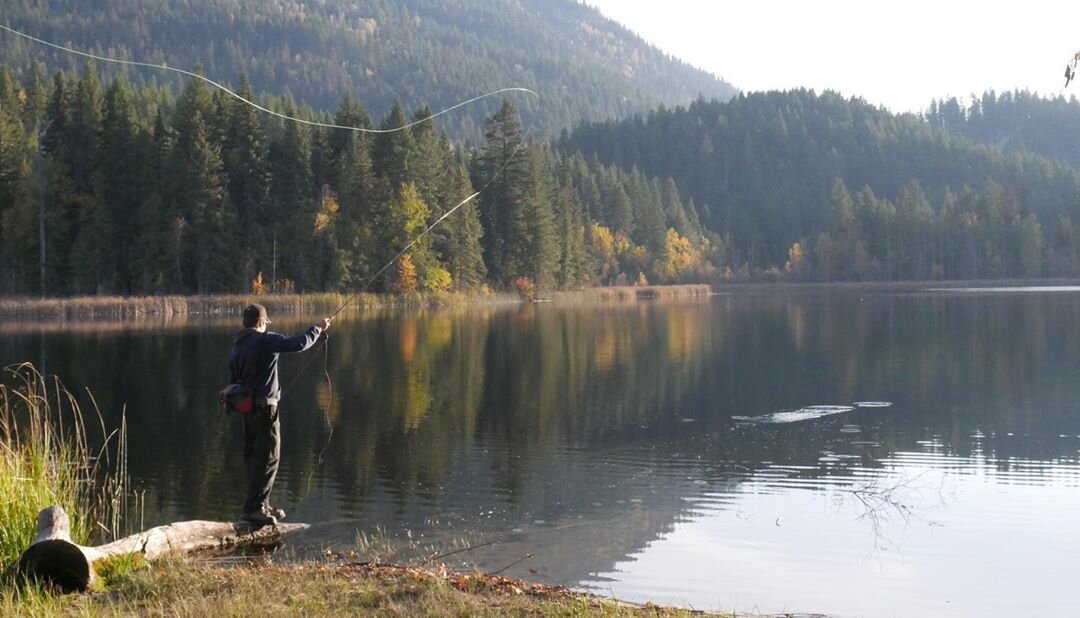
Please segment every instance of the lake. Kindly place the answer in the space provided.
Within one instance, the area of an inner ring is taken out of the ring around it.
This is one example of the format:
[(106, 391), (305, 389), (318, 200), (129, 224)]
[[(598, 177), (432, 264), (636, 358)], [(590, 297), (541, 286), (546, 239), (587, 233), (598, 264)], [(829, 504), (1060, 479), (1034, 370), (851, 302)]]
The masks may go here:
[[(816, 612), (839, 616), (1072, 616), (1074, 572), (1080, 546), (1080, 288), (890, 291), (824, 287), (806, 290), (761, 288), (702, 299), (615, 305), (515, 305), (358, 313), (336, 323), (327, 347), (282, 359), (282, 384), (290, 384), (281, 406), (283, 455), (273, 502), (312, 527), (285, 550), (303, 558), (356, 547), (360, 534), (397, 548), (397, 561), (474, 546), (444, 559), (449, 563), (639, 601), (727, 611)], [(145, 526), (183, 519), (233, 519), (243, 500), (239, 420), (219, 412), (215, 394), (228, 377), (225, 358), (236, 324), (192, 317), (179, 324), (0, 324), (0, 362), (32, 361), (76, 389), (91, 389), (110, 428), (126, 413), (133, 483), (142, 494)], [(273, 315), (275, 331), (296, 332), (307, 322)]]

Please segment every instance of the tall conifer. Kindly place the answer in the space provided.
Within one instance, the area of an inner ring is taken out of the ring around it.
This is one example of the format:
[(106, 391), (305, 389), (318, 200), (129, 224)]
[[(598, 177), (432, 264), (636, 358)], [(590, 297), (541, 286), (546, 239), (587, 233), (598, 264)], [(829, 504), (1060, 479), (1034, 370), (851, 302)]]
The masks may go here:
[[(224, 175), (227, 179), (230, 202), (235, 211), (245, 242), (246, 250), (239, 266), (242, 280), (247, 281), (252, 279), (258, 271), (270, 272), (273, 247), (273, 234), (269, 233), (272, 223), (269, 219), (270, 176), (266, 164), (266, 140), (257, 109), (238, 99), (231, 99), (228, 104), (225, 139), (222, 154)], [(242, 75), (238, 94), (251, 101), (254, 97), (246, 75)]]
[(500, 110), (488, 120), (485, 132), (485, 142), (478, 160), (477, 187), (489, 187), (481, 196), (481, 218), (484, 228), (484, 253), (489, 272), (498, 283), (507, 285), (513, 277), (529, 274), (529, 265), (522, 262), (521, 246), (525, 244), (528, 231), (528, 205), (533, 187), (531, 166), (524, 150), (524, 139), (519, 117), (513, 104), (505, 99)]

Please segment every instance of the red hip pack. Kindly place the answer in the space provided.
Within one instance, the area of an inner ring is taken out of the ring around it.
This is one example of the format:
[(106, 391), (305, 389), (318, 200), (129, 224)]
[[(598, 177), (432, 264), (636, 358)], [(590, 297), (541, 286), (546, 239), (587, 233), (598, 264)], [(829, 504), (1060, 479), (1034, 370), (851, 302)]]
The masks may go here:
[(219, 402), (226, 411), (230, 411), (242, 413), (250, 413), (254, 406), (254, 392), (252, 388), (246, 385), (233, 383), (226, 386), (219, 392)]

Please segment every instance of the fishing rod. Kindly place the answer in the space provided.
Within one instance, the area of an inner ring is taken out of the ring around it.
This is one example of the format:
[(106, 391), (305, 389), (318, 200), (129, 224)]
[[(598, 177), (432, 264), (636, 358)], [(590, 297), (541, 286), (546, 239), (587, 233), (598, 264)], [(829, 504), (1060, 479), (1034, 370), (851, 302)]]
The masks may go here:
[(488, 189), (514, 161), (522, 148), (527, 143), (524, 139), (514, 150), (506, 162), (479, 191), (475, 192), (447, 211), (409, 243), (367, 281), (365, 285), (346, 300), (329, 318), (333, 319), (354, 300), (367, 291), (374, 282), (430, 232), (460, 208), (469, 203)]
[[(392, 266), (426, 236), (455, 212), (475, 199), (489, 189), (516, 159), (522, 150), (527, 144), (527, 140), (523, 139), (514, 149), (508, 159), (496, 172), (481, 189), (473, 193), (444, 213), (410, 242), (366, 281), (364, 285), (345, 300), (328, 318), (332, 320), (338, 316), (346, 307), (363, 294), (370, 290), (371, 286)], [(288, 390), (307, 369), (316, 356), (312, 356), (302, 367), (289, 383), (284, 390)], [(328, 339), (323, 335), (324, 348)]]

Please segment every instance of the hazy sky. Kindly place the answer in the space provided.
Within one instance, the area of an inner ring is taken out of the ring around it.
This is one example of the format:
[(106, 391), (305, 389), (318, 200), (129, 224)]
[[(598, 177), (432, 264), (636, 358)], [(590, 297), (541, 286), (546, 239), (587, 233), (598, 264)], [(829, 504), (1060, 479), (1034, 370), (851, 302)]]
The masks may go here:
[(607, 15), (671, 54), (720, 76), (745, 91), (802, 87), (837, 90), (898, 111), (922, 111), (932, 99), (953, 95), (967, 102), (970, 94), (1024, 88), (1046, 95), (1080, 94), (1080, 81), (1064, 89), (1064, 66), (1080, 48), (1080, 2), (1052, 2), (1045, 0), (991, 2), (908, 0), (904, 1), (806, 0), (586, 0)]

